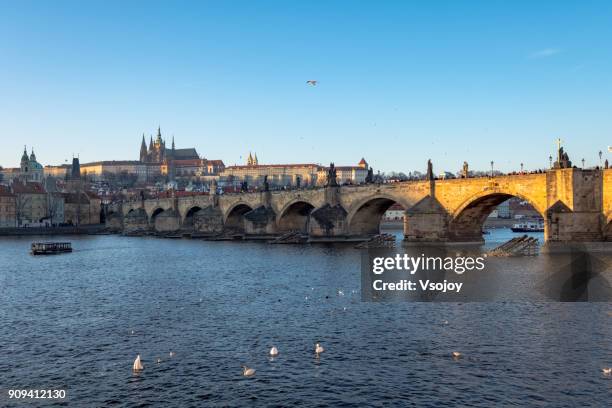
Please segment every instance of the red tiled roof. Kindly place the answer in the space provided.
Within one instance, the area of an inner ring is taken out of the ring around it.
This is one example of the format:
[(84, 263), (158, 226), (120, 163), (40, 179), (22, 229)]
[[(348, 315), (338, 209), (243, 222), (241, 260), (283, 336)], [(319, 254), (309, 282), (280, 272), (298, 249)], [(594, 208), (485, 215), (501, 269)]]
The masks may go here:
[[(364, 168), (356, 166), (335, 166), (335, 169), (344, 171), (347, 170), (365, 170)], [(328, 170), (329, 168), (330, 167), (326, 167), (322, 169), (324, 170)]]
[(41, 183), (33, 182), (21, 183), (23, 182), (16, 181), (12, 185), (13, 192), (17, 194), (45, 194), (46, 192), (44, 188)]
[(230, 166), (226, 167), (226, 170), (237, 169), (242, 169), (257, 168), (261, 169), (269, 167), (276, 168), (286, 168), (309, 167), (320, 167), (319, 165), (310, 163), (305, 164), (274, 164), (254, 165), (250, 165)]
[(364, 158), (362, 158), (358, 164), (360, 165), (364, 165), (367, 164)]
[[(174, 193), (175, 197), (185, 197), (192, 196), (207, 195), (210, 193), (202, 192), (197, 192), (179, 191), (175, 191)], [(172, 197), (172, 192), (170, 191), (163, 191), (165, 192), (161, 192), (156, 195), (157, 198), (167, 198)]]
[(13, 197), (15, 196), (11, 191), (9, 187), (7, 186), (0, 185), (0, 196)]
[(198, 166), (202, 165), (202, 160), (198, 159), (183, 159), (179, 160), (170, 160), (171, 163), (176, 166)]
[(402, 211), (405, 209), (400, 204), (396, 203), (394, 203), (390, 208), (389, 206), (388, 210), (397, 211)]

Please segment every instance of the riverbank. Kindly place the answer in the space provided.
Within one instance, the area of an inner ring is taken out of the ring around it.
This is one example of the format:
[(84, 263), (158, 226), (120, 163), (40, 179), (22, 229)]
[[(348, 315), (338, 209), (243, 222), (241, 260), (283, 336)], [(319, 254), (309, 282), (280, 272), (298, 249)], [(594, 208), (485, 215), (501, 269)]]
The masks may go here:
[(16, 236), (51, 235), (88, 235), (101, 234), (106, 232), (106, 228), (104, 224), (96, 224), (92, 225), (71, 226), (53, 227), (41, 227), (19, 228), (0, 228), (0, 236)]

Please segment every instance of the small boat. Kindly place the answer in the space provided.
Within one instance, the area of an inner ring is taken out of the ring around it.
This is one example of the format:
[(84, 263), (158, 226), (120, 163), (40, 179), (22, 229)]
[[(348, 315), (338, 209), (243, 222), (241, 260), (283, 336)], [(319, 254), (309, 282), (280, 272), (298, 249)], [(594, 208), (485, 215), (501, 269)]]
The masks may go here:
[(35, 242), (31, 244), (31, 251), (32, 255), (48, 255), (55, 254), (72, 252), (71, 242)]
[(533, 222), (524, 222), (526, 223), (522, 223), (514, 224), (510, 229), (514, 232), (544, 232), (544, 226), (542, 222), (535, 223)]

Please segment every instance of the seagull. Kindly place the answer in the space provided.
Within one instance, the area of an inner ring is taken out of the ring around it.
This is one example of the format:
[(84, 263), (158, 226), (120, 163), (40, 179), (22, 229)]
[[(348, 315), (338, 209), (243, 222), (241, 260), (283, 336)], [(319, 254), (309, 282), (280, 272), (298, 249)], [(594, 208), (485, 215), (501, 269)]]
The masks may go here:
[(270, 349), (269, 355), (273, 357), (277, 356), (279, 353), (278, 349), (274, 346)]
[(458, 359), (456, 358), (460, 358), (462, 355), (462, 353), (455, 351), (452, 352), (452, 357)]
[(159, 365), (162, 361), (161, 358), (157, 358), (157, 362)]
[(142, 363), (141, 362), (141, 358), (139, 354), (138, 354), (133, 364), (133, 371), (136, 372), (142, 371), (144, 368)]
[(171, 351), (169, 354), (170, 358), (171, 357), (175, 356), (175, 352)]
[(612, 368), (610, 367), (605, 367), (607, 368), (603, 368), (602, 371), (604, 375), (608, 375), (612, 374)]
[(324, 352), (326, 350), (318, 343), (316, 343), (315, 346), (315, 352), (317, 355)]
[(247, 368), (249, 367), (242, 365), (244, 366), (240, 366), (243, 368), (243, 376), (249, 377), (254, 375), (256, 370), (252, 368)]
[(306, 83), (313, 86), (316, 86), (318, 82), (317, 80), (307, 80)]

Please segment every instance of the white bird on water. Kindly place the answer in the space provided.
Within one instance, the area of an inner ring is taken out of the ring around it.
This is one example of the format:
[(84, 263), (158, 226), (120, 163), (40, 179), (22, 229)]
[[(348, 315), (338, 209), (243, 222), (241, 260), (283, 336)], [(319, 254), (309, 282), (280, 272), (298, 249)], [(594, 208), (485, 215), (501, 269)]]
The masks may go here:
[(274, 346), (270, 349), (269, 354), (269, 355), (273, 357), (278, 356), (279, 352), (277, 348), (277, 347)]
[(133, 371), (136, 372), (142, 371), (144, 369), (143, 364), (142, 364), (140, 355), (138, 354), (133, 364)]
[(176, 353), (172, 351), (169, 353), (170, 358), (171, 357), (175, 356)]
[(460, 358), (462, 355), (462, 353), (455, 351), (452, 352), (452, 357), (455, 358)]
[(243, 365), (244, 366), (240, 366), (243, 368), (243, 376), (249, 377), (254, 375), (256, 371), (255, 369), (251, 368), (248, 367)]
[(317, 355), (324, 352), (326, 350), (318, 343), (316, 343), (315, 346), (315, 352)]
[(608, 375), (612, 374), (612, 368), (610, 367), (605, 367), (607, 368), (603, 368), (602, 371), (604, 375)]

